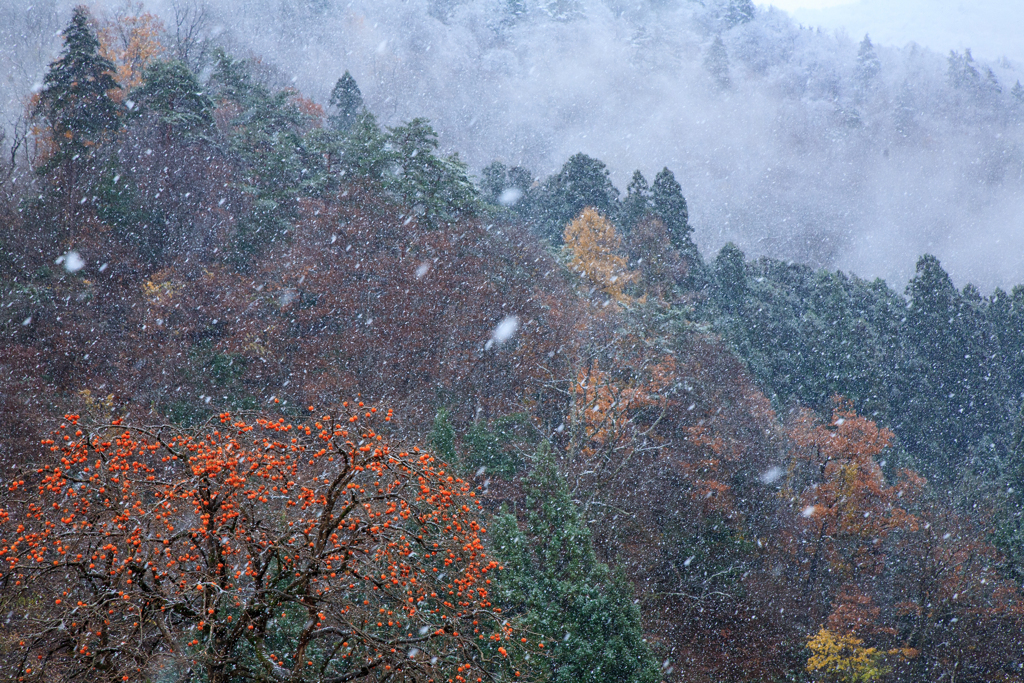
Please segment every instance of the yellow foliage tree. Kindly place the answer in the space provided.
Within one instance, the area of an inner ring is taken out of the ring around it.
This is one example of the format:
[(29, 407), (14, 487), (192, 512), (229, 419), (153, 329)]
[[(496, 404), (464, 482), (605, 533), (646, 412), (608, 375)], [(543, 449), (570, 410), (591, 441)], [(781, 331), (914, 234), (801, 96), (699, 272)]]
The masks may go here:
[(116, 79), (122, 88), (117, 97), (122, 97), (128, 92), (142, 84), (144, 70), (154, 60), (164, 55), (165, 49), (163, 42), (165, 31), (163, 24), (157, 16), (143, 11), (140, 3), (116, 14), (112, 20), (105, 22), (98, 32), (101, 55), (114, 63), (117, 68)]
[(808, 648), (813, 652), (806, 665), (807, 672), (831, 683), (866, 683), (879, 680), (891, 670), (884, 663), (885, 654), (874, 648), (863, 647), (863, 640), (852, 635), (841, 635), (821, 627), (817, 635), (808, 638)]
[(564, 234), (565, 249), (569, 259), (569, 267), (576, 272), (583, 274), (591, 280), (610, 298), (620, 303), (627, 303), (630, 299), (624, 292), (624, 287), (635, 278), (635, 273), (630, 272), (627, 267), (627, 259), (619, 254), (621, 247), (621, 240), (613, 225), (593, 208), (587, 207), (566, 228)]

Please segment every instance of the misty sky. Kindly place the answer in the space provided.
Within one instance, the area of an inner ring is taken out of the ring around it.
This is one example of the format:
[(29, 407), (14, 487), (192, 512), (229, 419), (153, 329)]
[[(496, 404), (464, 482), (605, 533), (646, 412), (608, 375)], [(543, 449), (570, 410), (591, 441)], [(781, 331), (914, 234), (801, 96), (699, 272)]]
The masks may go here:
[(1024, 26), (1024, 2), (1019, 0), (864, 0), (775, 0), (763, 6), (773, 5), (788, 12), (805, 25), (846, 30), (852, 37), (869, 33), (875, 41), (900, 46), (913, 42), (943, 53), (951, 49), (970, 48), (976, 56), (991, 59), (1003, 57), (1024, 63), (1024, 43), (1021, 39), (1021, 30)]

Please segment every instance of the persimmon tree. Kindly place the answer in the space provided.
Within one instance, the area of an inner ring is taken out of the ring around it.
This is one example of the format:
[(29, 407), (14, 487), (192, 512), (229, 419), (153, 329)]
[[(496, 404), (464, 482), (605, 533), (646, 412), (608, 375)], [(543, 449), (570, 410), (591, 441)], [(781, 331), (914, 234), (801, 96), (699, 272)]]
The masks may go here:
[(14, 479), (3, 501), (0, 566), (3, 602), (21, 616), (6, 628), (5, 678), (29, 681), (126, 681), (165, 677), (185, 681), (314, 681), (322, 683), (364, 680), (483, 681), (503, 678), (511, 630), (490, 599), (490, 581), (499, 565), (484, 553), (478, 500), (468, 484), (452, 475), (446, 465), (423, 451), (396, 449), (385, 436), (391, 417), (359, 404), (344, 404), (343, 414), (291, 420), (264, 417), (248, 420), (226, 413), (200, 429), (128, 427), (118, 421), (88, 431), (73, 414), (47, 443), (51, 452), (45, 462)]

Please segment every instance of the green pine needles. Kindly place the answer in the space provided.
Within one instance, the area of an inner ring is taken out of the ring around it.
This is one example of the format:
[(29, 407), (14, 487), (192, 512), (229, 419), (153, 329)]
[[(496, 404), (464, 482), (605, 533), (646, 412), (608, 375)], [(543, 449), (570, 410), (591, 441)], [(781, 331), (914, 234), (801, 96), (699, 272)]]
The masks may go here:
[(51, 64), (44, 78), (44, 84), (33, 114), (45, 120), (49, 126), (54, 148), (50, 161), (39, 170), (46, 172), (65, 161), (83, 157), (102, 142), (104, 137), (119, 129), (122, 108), (110, 95), (121, 88), (114, 79), (115, 65), (99, 54), (99, 42), (90, 24), (90, 16), (84, 6), (74, 8), (72, 20), (63, 32), (64, 46), (60, 58)]
[(639, 606), (633, 603), (631, 586), (621, 571), (614, 571), (596, 558), (590, 531), (580, 516), (548, 448), (542, 445), (537, 457), (535, 469), (527, 481), (527, 511), (525, 529), (521, 529), (515, 515), (507, 512), (498, 516), (493, 524), (495, 548), (505, 565), (498, 592), (503, 603), (523, 605), (519, 616), (527, 629), (543, 635), (550, 649), (546, 663), (538, 666), (547, 669), (547, 679), (559, 683), (654, 683), (659, 680), (658, 666), (642, 634)]

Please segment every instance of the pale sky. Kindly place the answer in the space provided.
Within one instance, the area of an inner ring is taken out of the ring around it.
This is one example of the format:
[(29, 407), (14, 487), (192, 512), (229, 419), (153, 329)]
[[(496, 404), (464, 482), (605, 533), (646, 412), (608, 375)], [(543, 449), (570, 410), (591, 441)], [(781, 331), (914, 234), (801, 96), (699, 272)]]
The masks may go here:
[(818, 9), (847, 4), (852, 4), (847, 0), (777, 0), (779, 1), (768, 3), (760, 3), (767, 5), (772, 5), (780, 9), (790, 12), (801, 9)]
[(941, 53), (969, 48), (976, 57), (994, 60), (1004, 56), (1018, 63), (1024, 63), (1024, 40), (1020, 37), (1024, 26), (1024, 0), (854, 0), (775, 0), (758, 3), (764, 6), (772, 5), (787, 12), (804, 25), (832, 30), (843, 29), (854, 39), (869, 33), (875, 43), (901, 46), (912, 41)]

